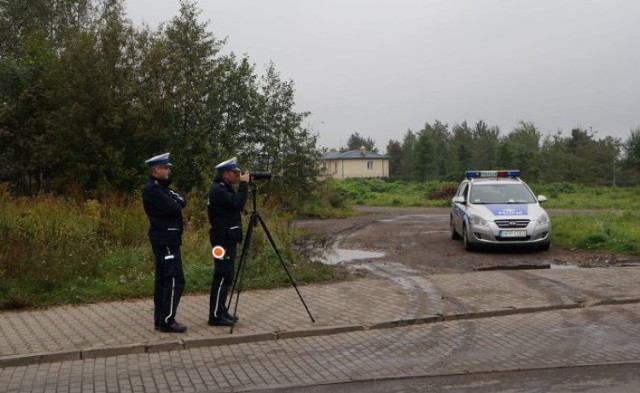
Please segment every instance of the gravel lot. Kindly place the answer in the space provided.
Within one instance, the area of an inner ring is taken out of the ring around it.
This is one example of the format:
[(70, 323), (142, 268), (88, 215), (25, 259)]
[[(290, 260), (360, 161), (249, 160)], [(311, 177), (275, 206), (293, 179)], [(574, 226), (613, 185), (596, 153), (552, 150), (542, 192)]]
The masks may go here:
[[(486, 249), (470, 252), (464, 250), (460, 241), (450, 240), (449, 225), (449, 208), (404, 208), (368, 207), (358, 206), (358, 216), (341, 219), (317, 220), (303, 220), (296, 222), (299, 227), (309, 229), (321, 235), (325, 243), (307, 247), (311, 258), (322, 258), (319, 250), (329, 253), (336, 249), (359, 250), (385, 254), (380, 258), (375, 259), (404, 264), (413, 268), (431, 273), (444, 273), (481, 270), (529, 268), (611, 267), (640, 264), (640, 258), (631, 256), (568, 249), (552, 245), (550, 250), (545, 252), (533, 249)], [(548, 210), (551, 217), (563, 214), (589, 214), (589, 211), (565, 210)], [(362, 264), (373, 259), (364, 252), (360, 259), (340, 262), (344, 264)]]

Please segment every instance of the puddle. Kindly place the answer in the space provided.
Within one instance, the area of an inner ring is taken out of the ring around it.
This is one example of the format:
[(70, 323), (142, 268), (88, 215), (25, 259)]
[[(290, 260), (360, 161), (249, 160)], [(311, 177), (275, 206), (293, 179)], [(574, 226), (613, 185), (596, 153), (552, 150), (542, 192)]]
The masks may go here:
[(520, 264), (518, 265), (497, 265), (481, 267), (475, 270), (480, 271), (485, 271), (506, 270), (526, 270), (547, 269), (551, 268), (549, 264)]
[(445, 215), (432, 215), (426, 214), (422, 215), (418, 214), (416, 215), (405, 215), (396, 217), (389, 219), (381, 219), (377, 222), (385, 223), (404, 222), (404, 223), (409, 222), (414, 222), (423, 223), (426, 221), (448, 221), (449, 217)]
[(549, 263), (543, 264), (529, 264), (507, 265), (501, 265), (481, 267), (475, 270), (480, 271), (508, 270), (526, 270), (549, 269), (573, 269), (578, 268), (578, 266), (569, 264), (564, 265)]
[(552, 269), (574, 269), (578, 268), (578, 266), (570, 264), (563, 265), (555, 264), (549, 264), (549, 268)]
[(312, 258), (312, 261), (332, 265), (362, 259), (374, 259), (383, 257), (386, 253), (376, 252), (336, 248), (323, 251), (319, 255)]

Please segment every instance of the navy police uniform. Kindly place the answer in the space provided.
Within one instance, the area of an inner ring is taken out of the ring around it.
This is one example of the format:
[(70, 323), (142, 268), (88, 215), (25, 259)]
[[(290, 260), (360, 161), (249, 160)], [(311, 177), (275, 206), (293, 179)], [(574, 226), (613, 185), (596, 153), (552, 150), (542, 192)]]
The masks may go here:
[[(180, 247), (182, 242), (183, 223), (182, 210), (187, 204), (186, 198), (181, 194), (170, 189), (171, 179), (160, 179), (150, 176), (145, 184), (143, 192), (143, 205), (150, 223), (148, 234), (155, 258), (154, 309), (154, 322), (156, 329), (168, 332), (183, 332), (187, 328), (175, 322), (176, 312), (185, 284)], [(157, 165), (165, 165), (172, 166), (169, 162), (169, 152), (147, 160), (146, 164), (150, 167)]]
[(243, 234), (242, 229), (241, 214), (247, 200), (248, 192), (248, 183), (240, 180), (237, 191), (223, 180), (222, 173), (227, 170), (239, 171), (235, 157), (216, 166), (218, 173), (214, 180), (209, 192), (208, 203), (208, 217), (210, 224), (210, 242), (212, 247), (221, 246), (224, 250), (224, 256), (220, 258), (214, 258), (214, 270), (210, 296), (210, 302), (209, 325), (231, 325), (235, 321), (229, 313), (226, 305), (228, 293), (234, 279), (234, 263), (237, 251), (237, 246), (242, 240)]

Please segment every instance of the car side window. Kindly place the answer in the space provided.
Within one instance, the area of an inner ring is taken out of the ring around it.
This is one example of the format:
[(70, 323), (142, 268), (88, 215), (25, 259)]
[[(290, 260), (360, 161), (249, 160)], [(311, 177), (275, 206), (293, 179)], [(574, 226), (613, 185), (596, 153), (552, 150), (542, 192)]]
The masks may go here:
[(467, 200), (467, 196), (469, 185), (469, 183), (467, 182), (463, 182), (465, 183), (461, 184), (456, 195), (457, 196), (461, 196), (465, 198), (465, 202)]

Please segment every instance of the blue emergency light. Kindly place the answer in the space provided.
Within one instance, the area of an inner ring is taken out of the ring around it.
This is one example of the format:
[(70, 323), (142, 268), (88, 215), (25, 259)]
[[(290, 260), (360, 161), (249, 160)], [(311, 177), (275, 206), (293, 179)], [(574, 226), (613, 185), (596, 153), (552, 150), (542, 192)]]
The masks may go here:
[(507, 177), (512, 178), (518, 177), (522, 174), (520, 170), (495, 170), (491, 171), (484, 170), (480, 171), (465, 171), (465, 178), (503, 178)]

